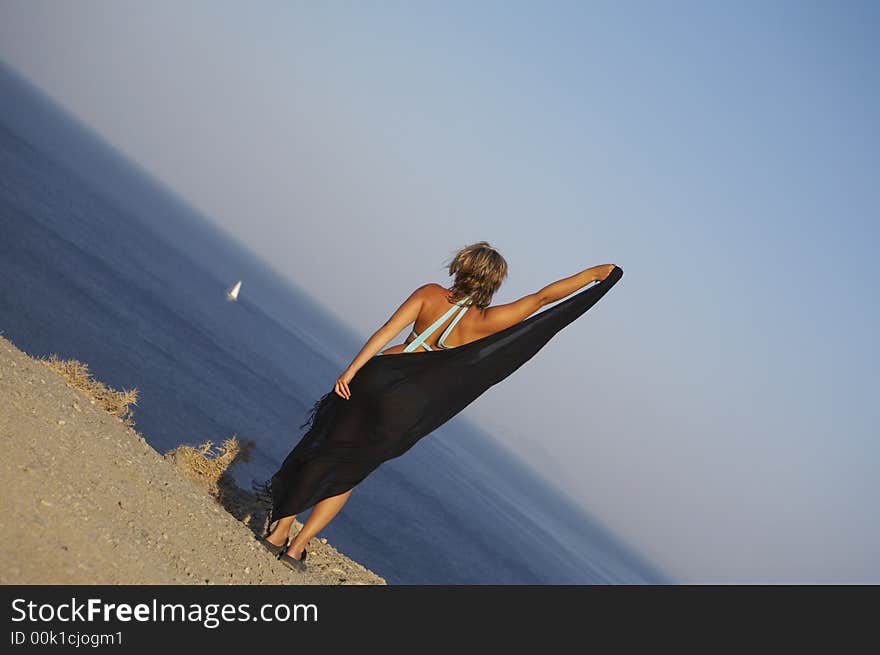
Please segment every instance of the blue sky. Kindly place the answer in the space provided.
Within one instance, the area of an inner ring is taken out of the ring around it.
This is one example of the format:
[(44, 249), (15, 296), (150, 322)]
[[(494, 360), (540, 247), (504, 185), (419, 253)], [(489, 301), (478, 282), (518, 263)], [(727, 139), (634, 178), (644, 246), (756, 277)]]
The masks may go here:
[(511, 273), (495, 300), (504, 303), (593, 264), (613, 262), (625, 268), (624, 280), (584, 319), (567, 328), (524, 368), (466, 410), (622, 536), (679, 579), (699, 581), (880, 581), (878, 442), (877, 266), (879, 8), (871, 3), (572, 2), (314, 3), (267, 2), (6, 2), (0, 5), (0, 57), (368, 338), (418, 284), (447, 281), (441, 264), (461, 246), (485, 238), (507, 256)]

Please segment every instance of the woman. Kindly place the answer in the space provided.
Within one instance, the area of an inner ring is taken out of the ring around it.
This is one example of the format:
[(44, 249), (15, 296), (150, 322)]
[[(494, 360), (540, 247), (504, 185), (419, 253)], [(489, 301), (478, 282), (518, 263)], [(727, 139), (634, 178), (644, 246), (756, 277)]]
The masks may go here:
[[(334, 388), (314, 404), (310, 428), (263, 490), (272, 500), (272, 510), (267, 517), (267, 528), (277, 519), (275, 528), (259, 539), (266, 548), (292, 569), (304, 570), (308, 541), (317, 535), (342, 508), (354, 487), (384, 461), (399, 456), (534, 355), (553, 335), (592, 306), (622, 276), (622, 269), (611, 264), (594, 266), (546, 286), (511, 303), (490, 307), (490, 301), (507, 275), (507, 264), (502, 255), (484, 240), (461, 249), (447, 266), (454, 279), (449, 289), (433, 282), (419, 287), (369, 339), (335, 383)], [(297, 513), (314, 507), (301, 531), (290, 542), (288, 535)], [(535, 311), (597, 281), (602, 283), (534, 317)], [(393, 337), (412, 323), (414, 327), (404, 342), (379, 352)]]

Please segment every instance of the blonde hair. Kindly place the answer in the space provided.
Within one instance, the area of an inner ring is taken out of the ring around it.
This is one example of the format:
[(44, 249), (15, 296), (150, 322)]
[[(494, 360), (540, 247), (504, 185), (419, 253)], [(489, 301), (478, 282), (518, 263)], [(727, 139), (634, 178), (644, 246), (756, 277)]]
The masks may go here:
[(455, 278), (450, 291), (452, 303), (470, 295), (472, 305), (482, 309), (489, 305), (494, 294), (507, 276), (507, 263), (501, 254), (486, 241), (480, 241), (460, 249), (447, 265), (449, 274)]

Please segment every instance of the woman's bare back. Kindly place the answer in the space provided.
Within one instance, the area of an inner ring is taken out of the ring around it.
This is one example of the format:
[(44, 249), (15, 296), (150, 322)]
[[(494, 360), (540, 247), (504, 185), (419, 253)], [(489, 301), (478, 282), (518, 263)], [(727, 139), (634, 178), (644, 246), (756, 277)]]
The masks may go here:
[[(449, 348), (461, 346), (499, 331), (522, 320), (544, 305), (540, 293), (530, 294), (512, 303), (481, 309), (472, 305), (458, 321), (444, 341), (445, 346)], [(438, 284), (428, 284), (423, 291), (424, 295), (422, 307), (411, 331), (404, 342), (384, 350), (380, 354), (395, 354), (403, 352), (405, 347), (453, 306), (449, 301), (450, 290)], [(448, 325), (456, 318), (454, 313), (436, 329), (426, 340), (427, 346), (433, 350), (441, 349), (436, 343)], [(410, 352), (426, 352), (421, 345)]]

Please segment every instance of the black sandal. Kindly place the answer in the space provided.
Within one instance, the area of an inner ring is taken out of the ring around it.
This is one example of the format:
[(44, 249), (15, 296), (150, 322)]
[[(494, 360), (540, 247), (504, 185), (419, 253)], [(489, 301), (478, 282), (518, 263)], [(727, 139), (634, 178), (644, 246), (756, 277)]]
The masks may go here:
[(286, 537), (284, 545), (280, 546), (273, 544), (267, 540), (268, 534), (264, 536), (256, 536), (255, 538), (272, 554), (277, 558), (286, 550), (289, 545), (289, 537)]
[(304, 546), (300, 559), (296, 559), (286, 554), (286, 549), (282, 550), (282, 551), (278, 558), (284, 565), (293, 570), (303, 572), (307, 569), (305, 563), (308, 551), (307, 547)]

